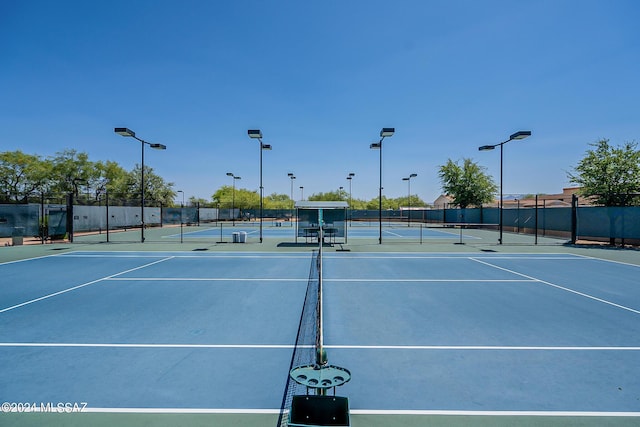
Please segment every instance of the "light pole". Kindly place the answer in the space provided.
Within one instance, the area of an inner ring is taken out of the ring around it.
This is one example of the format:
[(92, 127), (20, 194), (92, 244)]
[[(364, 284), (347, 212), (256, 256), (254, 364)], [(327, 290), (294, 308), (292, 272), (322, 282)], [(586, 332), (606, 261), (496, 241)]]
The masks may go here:
[(233, 183), (232, 188), (232, 225), (235, 226), (235, 181), (241, 179), (241, 177), (237, 176), (230, 172), (229, 172), (225, 174), (228, 175), (226, 176), (232, 177), (233, 181), (231, 182)]
[(403, 181), (407, 181), (408, 183), (408, 227), (410, 227), (411, 221), (411, 194), (410, 185), (411, 179), (417, 177), (417, 173), (413, 173), (409, 175), (409, 177), (402, 178)]
[(510, 136), (508, 140), (498, 144), (480, 146), (478, 151), (492, 150), (499, 146), (500, 148), (500, 193), (499, 216), (499, 244), (502, 244), (503, 228), (503, 145), (513, 140), (520, 140), (526, 138), (531, 135), (531, 131), (518, 131)]
[(346, 178), (349, 182), (349, 217), (350, 223), (352, 220), (352, 180), (355, 175), (355, 173), (349, 173), (347, 177)]
[(287, 175), (290, 179), (291, 188), (290, 192), (291, 204), (291, 214), (290, 221), (293, 221), (294, 202), (293, 199), (293, 182), (296, 178), (294, 174), (292, 173), (288, 173)]
[(145, 225), (144, 218), (145, 194), (144, 167), (144, 146), (148, 144), (151, 148), (161, 150), (165, 150), (166, 146), (162, 144), (154, 143), (150, 143), (141, 139), (136, 136), (134, 132), (127, 128), (115, 128), (114, 132), (122, 136), (127, 137), (132, 137), (137, 140), (141, 142), (141, 243), (144, 243), (145, 239), (144, 234)]
[(383, 141), (385, 137), (390, 137), (394, 134), (395, 130), (394, 128), (383, 128), (380, 132), (380, 140), (378, 143), (374, 143), (370, 144), (370, 149), (379, 149), (379, 214), (379, 244), (382, 244), (382, 189), (383, 191), (382, 182), (382, 151)]
[(304, 187), (302, 186), (298, 187), (300, 188), (301, 194), (301, 199), (299, 200), (303, 201), (304, 199)]
[(184, 200), (184, 191), (182, 190), (177, 190), (177, 193), (182, 193), (182, 199), (180, 215), (180, 240), (182, 244), (183, 242), (183, 220)]
[(255, 130), (248, 130), (248, 134), (250, 138), (257, 139), (260, 144), (260, 181), (260, 243), (264, 242), (263, 241), (263, 196), (262, 157), (262, 150), (271, 150), (272, 146), (268, 144), (264, 144), (262, 141), (262, 135), (261, 130), (257, 129)]

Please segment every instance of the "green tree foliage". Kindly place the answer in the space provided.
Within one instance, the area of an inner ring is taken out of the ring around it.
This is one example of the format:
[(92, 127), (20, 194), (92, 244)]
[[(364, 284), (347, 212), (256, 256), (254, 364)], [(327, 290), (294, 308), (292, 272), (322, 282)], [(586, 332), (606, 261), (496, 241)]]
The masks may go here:
[(327, 192), (325, 193), (321, 192), (310, 196), (308, 198), (309, 201), (349, 201), (349, 194), (344, 190), (339, 189), (339, 190)]
[(206, 207), (215, 207), (215, 204), (203, 198), (198, 198), (194, 196), (191, 196), (186, 202), (186, 206), (197, 207), (195, 206)]
[(490, 176), (485, 173), (485, 168), (472, 161), (471, 159), (465, 158), (462, 165), (449, 159), (445, 165), (440, 166), (439, 171), (439, 175), (444, 193), (453, 198), (453, 204), (463, 208), (474, 206), (479, 207), (484, 203), (492, 202), (496, 193), (498, 188)]
[(617, 147), (611, 146), (608, 139), (602, 139), (590, 145), (594, 148), (588, 150), (585, 156), (568, 176), (571, 182), (581, 186), (579, 194), (585, 197), (593, 197), (596, 202), (605, 206), (626, 206), (638, 204), (640, 200), (640, 153), (635, 142), (629, 142)]
[(52, 184), (50, 188), (51, 192), (59, 194), (73, 193), (78, 198), (81, 188), (89, 188), (100, 180), (101, 171), (95, 162), (90, 161), (87, 153), (81, 152), (80, 153), (75, 150), (69, 149), (57, 153), (54, 157), (48, 159), (52, 162), (51, 178)]
[(233, 186), (228, 185), (224, 185), (217, 190), (212, 196), (212, 199), (216, 207), (231, 209), (235, 198), (235, 207), (241, 209), (257, 209), (260, 205), (260, 197), (258, 192), (236, 187), (234, 196)]
[(284, 194), (273, 193), (265, 197), (263, 201), (263, 207), (266, 209), (290, 209), (293, 205), (289, 196)]
[(48, 177), (51, 172), (51, 163), (43, 160), (39, 157), (34, 155), (26, 154), (18, 150), (18, 151), (0, 153), (0, 200), (19, 202), (24, 203), (28, 201), (29, 197), (38, 193), (45, 191), (48, 183)]
[[(389, 210), (398, 209), (398, 205), (396, 199), (390, 199), (383, 195), (382, 198), (382, 210)], [(370, 210), (378, 210), (380, 204), (378, 198), (375, 198), (365, 203), (365, 209)]]
[[(175, 198), (177, 193), (173, 189), (174, 184), (165, 182), (163, 178), (156, 174), (151, 167), (145, 165), (144, 170), (145, 194), (145, 205), (157, 205), (161, 204), (167, 206), (173, 206)], [(140, 165), (136, 165), (135, 169), (129, 173), (129, 182), (135, 183), (128, 188), (133, 191), (133, 194), (130, 193), (129, 198), (139, 197), (140, 192), (141, 174), (141, 170)]]
[[(114, 161), (94, 162), (90, 160), (87, 153), (67, 149), (43, 160), (40, 156), (27, 154), (17, 151), (0, 153), (0, 200), (24, 202), (36, 200), (40, 194), (57, 197), (63, 197), (70, 193), (74, 194), (76, 201), (96, 202), (108, 193), (110, 197), (110, 204), (120, 204), (124, 199), (140, 201), (140, 170), (139, 166), (129, 173)], [(165, 182), (161, 177), (155, 174), (151, 168), (145, 167), (145, 199), (151, 203), (172, 205), (176, 194), (173, 190), (173, 184)]]
[(139, 190), (140, 186), (134, 181), (135, 177), (116, 163), (112, 161), (98, 162), (96, 166), (100, 171), (100, 178), (93, 183), (93, 194), (94, 200), (99, 200), (108, 194), (110, 204), (115, 205), (119, 205), (134, 201), (138, 201), (140, 197)]
[(418, 196), (412, 193), (410, 200), (408, 196), (404, 197), (396, 198), (395, 201), (398, 207), (425, 207), (428, 205)]

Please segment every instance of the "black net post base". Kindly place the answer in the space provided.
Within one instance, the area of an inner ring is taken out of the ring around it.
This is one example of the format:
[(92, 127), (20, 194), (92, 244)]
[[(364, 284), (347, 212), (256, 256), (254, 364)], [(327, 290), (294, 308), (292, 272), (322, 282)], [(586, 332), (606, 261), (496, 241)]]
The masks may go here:
[(290, 410), (288, 426), (293, 427), (332, 426), (350, 426), (349, 407), (348, 398), (337, 396), (309, 395), (297, 395), (293, 397), (292, 406)]

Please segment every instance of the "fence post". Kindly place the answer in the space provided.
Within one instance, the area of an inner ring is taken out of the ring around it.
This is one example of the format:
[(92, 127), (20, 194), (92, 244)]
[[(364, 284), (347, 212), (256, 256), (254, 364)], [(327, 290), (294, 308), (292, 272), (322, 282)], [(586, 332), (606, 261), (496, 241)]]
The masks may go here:
[(571, 215), (571, 239), (570, 243), (575, 244), (577, 240), (577, 215), (578, 197), (574, 194), (572, 194)]
[(68, 237), (68, 241), (73, 244), (73, 192), (67, 193), (66, 221), (66, 225)]
[(45, 231), (47, 226), (47, 222), (45, 218), (44, 199), (44, 193), (41, 192), (40, 197), (40, 220), (39, 225), (41, 241), (41, 244), (45, 244)]
[(535, 198), (535, 216), (534, 214), (535, 221), (535, 229), (534, 234), (535, 232), (534, 244), (537, 245), (538, 243), (538, 196), (536, 193)]

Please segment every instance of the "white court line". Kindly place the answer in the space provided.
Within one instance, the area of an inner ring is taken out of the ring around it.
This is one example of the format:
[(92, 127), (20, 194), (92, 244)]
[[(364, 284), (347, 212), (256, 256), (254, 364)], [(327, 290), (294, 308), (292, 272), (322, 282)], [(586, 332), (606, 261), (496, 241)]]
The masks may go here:
[(276, 282), (307, 282), (309, 278), (302, 278), (298, 279), (294, 278), (187, 278), (181, 277), (173, 278), (137, 277), (113, 277), (102, 279), (109, 281), (154, 281), (158, 282), (163, 281), (231, 281), (253, 281)]
[(449, 350), (472, 351), (480, 350), (485, 351), (640, 351), (640, 347), (636, 346), (613, 346), (609, 347), (599, 346), (588, 347), (584, 346), (455, 346), (401, 345), (325, 345), (325, 348), (331, 349), (376, 350)]
[(617, 264), (625, 265), (635, 267), (640, 267), (640, 265), (622, 261), (613, 260), (584, 255), (576, 254), (576, 256), (581, 257), (587, 260), (593, 260), (607, 262)]
[(497, 266), (487, 262), (471, 257), (471, 259), (477, 262), (491, 267), (527, 278), (534, 280), (539, 283), (540, 283), (571, 293), (578, 295), (609, 305), (628, 311), (632, 312), (636, 314), (640, 314), (640, 311), (632, 308), (628, 307), (584, 293), (568, 288), (546, 281), (529, 276), (512, 270)]
[[(549, 254), (542, 256), (496, 256), (476, 254), (462, 253), (458, 256), (452, 255), (436, 255), (430, 256), (429, 254), (419, 255), (406, 255), (396, 256), (392, 253), (365, 255), (360, 255), (357, 253), (345, 254), (323, 254), (324, 258), (342, 259), (346, 258), (353, 259), (388, 259), (392, 260), (399, 259), (418, 259), (422, 260), (429, 259), (438, 259), (465, 260), (474, 258), (483, 259), (491, 259), (524, 260), (532, 259), (533, 260), (587, 260), (590, 259), (571, 255), (564, 255), (556, 256)], [(599, 260), (598, 257), (593, 259)]]
[(453, 410), (384, 410), (362, 409), (352, 409), (349, 413), (357, 415), (456, 415), (479, 416), (535, 416), (576, 417), (640, 417), (640, 412), (608, 412), (586, 411), (475, 411)]
[(166, 257), (179, 258), (205, 259), (210, 258), (237, 258), (241, 259), (245, 258), (254, 259), (252, 258), (269, 259), (308, 259), (311, 253), (284, 255), (271, 255), (249, 254), (232, 254), (212, 253), (199, 255), (171, 252), (165, 252), (154, 255), (152, 252), (143, 252), (123, 251), (120, 253), (72, 253), (56, 254), (55, 256), (78, 258), (162, 258)]
[[(103, 408), (86, 406), (75, 412), (78, 413), (111, 413), (156, 414), (244, 414), (279, 414), (281, 409), (237, 409), (215, 408)], [(43, 408), (36, 405), (30, 408), (30, 412), (50, 412), (49, 408)], [(57, 412), (64, 412), (64, 409), (61, 409)], [(17, 408), (15, 411), (11, 410), (8, 412), (17, 412)], [(53, 407), (55, 413), (55, 403)]]
[(460, 282), (477, 283), (514, 282), (527, 282), (525, 283), (538, 282), (534, 279), (500, 279), (498, 280), (490, 279), (417, 279), (359, 279), (323, 279), (323, 282), (377, 282), (384, 283), (395, 282), (418, 282), (416, 283), (425, 282)]
[[(57, 348), (142, 348), (165, 349), (260, 349), (294, 349), (296, 346), (292, 344), (200, 344), (166, 344), (118, 343), (48, 343), (0, 342), (0, 347), (34, 347)], [(314, 345), (302, 345), (297, 348), (314, 348)]]
[[(357, 415), (419, 415), (424, 416), (439, 415), (472, 416), (524, 416), (535, 417), (539, 416), (550, 417), (640, 417), (640, 412), (608, 412), (586, 411), (476, 411), (454, 410), (400, 410), (350, 409), (350, 414)], [(266, 409), (255, 408), (239, 409), (217, 408), (104, 408), (87, 406), (80, 412), (87, 413), (111, 413), (156, 414), (268, 414), (280, 414), (280, 409)], [(33, 411), (38, 412), (41, 408), (35, 407)]]
[(65, 253), (58, 253), (54, 254), (44, 255), (40, 256), (31, 258), (27, 258), (9, 261), (3, 262), (0, 263), (0, 266), (11, 264), (19, 263), (29, 261), (43, 259), (53, 257), (59, 257), (67, 254)]
[[(595, 346), (591, 347), (579, 346), (458, 346), (401, 345), (325, 345), (326, 349), (359, 350), (420, 350), (439, 351), (444, 350), (467, 351), (640, 351), (640, 346)], [(165, 349), (292, 349), (297, 347), (292, 344), (160, 344), (128, 343), (54, 343), (0, 342), (0, 347), (32, 347), (55, 348), (142, 348)], [(314, 345), (302, 345), (297, 348), (314, 348)]]
[[(497, 280), (489, 279), (359, 279), (323, 279), (323, 283), (334, 282), (340, 283), (345, 282), (387, 283), (392, 282), (413, 282), (417, 283), (442, 282), (446, 283), (455, 282), (480, 283), (488, 283), (505, 282), (510, 283), (515, 282), (534, 283), (538, 280), (528, 279), (501, 279)], [(177, 277), (173, 278), (137, 277), (114, 277), (103, 279), (110, 281), (174, 281), (178, 282), (183, 281), (239, 281), (243, 282), (250, 281), (279, 282), (307, 282), (309, 278), (193, 278)]]
[(162, 262), (167, 261), (173, 257), (169, 257), (164, 259), (163, 259), (134, 268), (124, 271), (79, 285), (50, 294), (37, 298), (18, 304), (0, 310), (0, 313), (6, 312), (20, 307), (24, 306), (56, 296), (91, 285), (99, 282), (107, 280), (119, 275), (127, 273), (140, 269)]

